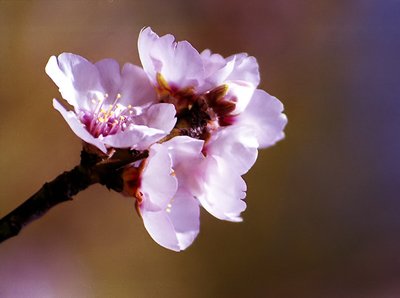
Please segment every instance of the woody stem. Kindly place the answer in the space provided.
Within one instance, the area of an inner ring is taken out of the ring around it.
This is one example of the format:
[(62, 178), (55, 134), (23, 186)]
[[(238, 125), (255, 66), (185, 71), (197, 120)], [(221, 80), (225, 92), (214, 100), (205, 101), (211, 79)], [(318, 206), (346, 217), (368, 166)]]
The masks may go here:
[(45, 183), (39, 190), (23, 203), (0, 220), (0, 243), (19, 234), (22, 229), (30, 223), (46, 214), (51, 208), (66, 201), (72, 200), (72, 197), (93, 184), (99, 183), (118, 191), (121, 191), (120, 180), (120, 176), (118, 170), (130, 163), (147, 157), (148, 151), (136, 152), (127, 159), (123, 160), (107, 162), (98, 162), (98, 160), (88, 160), (91, 156), (83, 152), (81, 164), (75, 167), (71, 170), (63, 173), (50, 182)]

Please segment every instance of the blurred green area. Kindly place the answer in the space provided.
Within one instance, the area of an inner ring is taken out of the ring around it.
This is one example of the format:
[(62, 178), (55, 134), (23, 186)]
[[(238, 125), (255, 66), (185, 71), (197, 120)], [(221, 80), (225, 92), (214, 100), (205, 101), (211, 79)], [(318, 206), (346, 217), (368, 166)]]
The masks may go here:
[(178, 39), (187, 39), (199, 50), (207, 48), (226, 56), (239, 52), (247, 52), (258, 59), (262, 78), (261, 87), (283, 101), (289, 120), (286, 139), (274, 147), (260, 152), (256, 166), (245, 176), (248, 186), (247, 200), (248, 206), (241, 224), (222, 222), (202, 212), (200, 236), (187, 251), (177, 254), (164, 249), (151, 240), (134, 210), (134, 201), (97, 186), (78, 194), (74, 201), (58, 206), (43, 218), (27, 227), (19, 236), (0, 245), (0, 297), (395, 297), (400, 295), (399, 231), (400, 123), (399, 99), (400, 1), (309, 1), (279, 0), (187, 1), (183, 0), (155, 1), (92, 0), (82, 1), (40, 0), (36, 1), (0, 0), (0, 142), (2, 151), (0, 155), (0, 216), (6, 214), (48, 181), (79, 163), (80, 142), (51, 104), (52, 97), (60, 98), (56, 87), (43, 71), (49, 57), (64, 52), (73, 52), (95, 61), (109, 56), (123, 62), (139, 63), (136, 44), (139, 31), (144, 26), (150, 26), (159, 34), (173, 33)]

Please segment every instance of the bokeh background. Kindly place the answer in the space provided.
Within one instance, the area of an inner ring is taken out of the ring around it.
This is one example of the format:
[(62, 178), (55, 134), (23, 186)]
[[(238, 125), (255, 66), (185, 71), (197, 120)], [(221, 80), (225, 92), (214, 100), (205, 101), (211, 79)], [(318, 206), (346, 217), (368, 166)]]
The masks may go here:
[(274, 147), (260, 152), (256, 166), (245, 176), (248, 186), (247, 207), (243, 223), (238, 224), (220, 221), (203, 212), (201, 216), (201, 233), (192, 247), (181, 253), (169, 252), (151, 240), (134, 210), (134, 201), (96, 185), (76, 196), (74, 201), (59, 205), (44, 217), (30, 225), (18, 236), (0, 245), (0, 297), (299, 297), (400, 297), (400, 51), (400, 0), (303, 1), (287, 0), (206, 0), (198, 1), (176, 0), (163, 1), (93, 0), (82, 1), (40, 0), (34, 1), (0, 0), (0, 216), (5, 215), (47, 182), (78, 163), (81, 144), (51, 104), (52, 97), (60, 97), (56, 87), (43, 71), (49, 56), (63, 52), (77, 53), (93, 61), (108, 57), (139, 64), (136, 44), (139, 30), (148, 24), (159, 34), (173, 33), (178, 39), (188, 39), (198, 50), (209, 48), (226, 56), (245, 51), (258, 58), (262, 77), (261, 87), (282, 100), (289, 119), (285, 140)]

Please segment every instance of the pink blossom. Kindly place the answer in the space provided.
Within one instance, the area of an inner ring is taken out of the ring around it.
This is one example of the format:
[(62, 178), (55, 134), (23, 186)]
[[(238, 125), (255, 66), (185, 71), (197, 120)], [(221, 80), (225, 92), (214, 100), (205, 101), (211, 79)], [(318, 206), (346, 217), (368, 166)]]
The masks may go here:
[(282, 103), (276, 98), (258, 88), (260, 78), (257, 60), (243, 52), (225, 58), (208, 50), (199, 53), (188, 41), (176, 42), (172, 35), (159, 36), (148, 27), (141, 31), (138, 42), (139, 53), (143, 68), (126, 63), (120, 71), (118, 63), (110, 59), (102, 60), (94, 64), (79, 56), (71, 54), (62, 54), (58, 57), (51, 57), (45, 70), (59, 88), (62, 96), (74, 110), (68, 110), (55, 99), (52, 104), (60, 112), (72, 129), (82, 140), (95, 146), (105, 153), (111, 148), (149, 149), (149, 157), (126, 167), (123, 174), (124, 194), (136, 197), (136, 207), (150, 236), (162, 246), (175, 251), (183, 250), (192, 244), (199, 232), (200, 205), (216, 218), (236, 222), (242, 221), (241, 214), (246, 208), (245, 200), (247, 187), (242, 177), (253, 165), (257, 158), (259, 148), (265, 148), (274, 144), (284, 137), (283, 131), (287, 122)]
[[(203, 141), (183, 136), (179, 136), (161, 144), (155, 144), (150, 147), (149, 156), (138, 168), (128, 169), (131, 176), (126, 178), (131, 179), (129, 189), (136, 198), (137, 209), (143, 220), (145, 227), (153, 239), (162, 246), (175, 251), (184, 250), (193, 242), (199, 232), (199, 203), (192, 194), (192, 190), (198, 188), (196, 179), (190, 177), (196, 177), (196, 167), (204, 158), (201, 152), (203, 145)], [(135, 170), (139, 173), (134, 175)]]
[(204, 174), (203, 181), (203, 189), (196, 196), (204, 208), (213, 215), (220, 219), (232, 221), (241, 221), (240, 213), (246, 208), (246, 204), (242, 200), (245, 198), (246, 184), (240, 176), (244, 174), (249, 170), (256, 160), (258, 152), (257, 148), (265, 148), (274, 144), (284, 137), (283, 129), (287, 122), (286, 116), (282, 114), (283, 106), (279, 100), (271, 96), (264, 91), (257, 89), (254, 93), (252, 98), (246, 109), (236, 117), (232, 125), (218, 130), (213, 133), (203, 150), (207, 155), (202, 165)]
[(201, 54), (186, 41), (175, 42), (175, 38), (169, 34), (160, 37), (148, 27), (141, 31), (138, 41), (139, 55), (144, 69), (149, 76), (150, 80), (163, 91), (169, 91), (170, 95), (179, 95), (180, 91), (185, 90), (193, 90), (194, 93), (199, 94), (205, 93), (219, 86), (225, 85), (227, 88), (227, 94), (225, 94), (225, 101), (230, 101), (235, 103), (234, 113), (239, 113), (244, 110), (260, 80), (257, 61), (254, 57), (250, 57), (244, 53), (233, 55), (225, 59), (220, 54), (212, 54), (210, 50), (205, 50)]
[(144, 71), (139, 67), (128, 63), (124, 65), (121, 71), (118, 63), (111, 59), (105, 59), (93, 64), (81, 56), (68, 53), (63, 53), (57, 57), (52, 56), (46, 66), (46, 72), (59, 88), (62, 96), (73, 108), (70, 112), (54, 98), (53, 106), (59, 111), (75, 134), (84, 141), (95, 146), (105, 153), (109, 147), (122, 148), (145, 149), (151, 144), (156, 142), (168, 134), (176, 123), (175, 110), (171, 104), (155, 103), (156, 94)]
[(264, 148), (273, 145), (284, 137), (283, 129), (288, 121), (283, 113), (283, 106), (279, 100), (262, 90), (257, 89), (260, 79), (257, 62), (255, 58), (242, 53), (225, 58), (218, 54), (212, 54), (209, 49), (200, 53), (186, 41), (176, 42), (174, 37), (168, 34), (160, 37), (149, 28), (141, 30), (138, 42), (139, 54), (144, 69), (157, 90), (159, 101), (176, 105), (178, 119), (177, 126), (182, 134), (205, 141), (202, 151), (205, 156), (201, 163), (192, 166), (194, 174), (189, 176), (199, 182), (197, 187), (188, 191), (197, 198), (204, 208), (219, 219), (234, 221), (241, 221), (240, 213), (247, 207), (244, 202), (246, 185), (241, 176), (251, 168), (257, 158), (258, 148)]

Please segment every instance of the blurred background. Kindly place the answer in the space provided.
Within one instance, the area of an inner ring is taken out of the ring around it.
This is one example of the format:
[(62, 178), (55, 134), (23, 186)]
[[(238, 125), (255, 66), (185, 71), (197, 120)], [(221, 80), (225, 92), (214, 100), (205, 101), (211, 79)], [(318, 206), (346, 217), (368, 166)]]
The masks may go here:
[(283, 0), (206, 0), (198, 1), (176, 0), (163, 1), (93, 0), (82, 1), (40, 0), (34, 1), (0, 0), (0, 194), (0, 216), (4, 216), (48, 181), (78, 164), (81, 144), (52, 105), (52, 97), (60, 98), (57, 88), (43, 70), (50, 56), (65, 52), (80, 54), (93, 62), (111, 56), (121, 63), (130, 62), (139, 64), (136, 42), (140, 29), (149, 25), (159, 34), (173, 33), (179, 40), (188, 39), (199, 51), (208, 48), (225, 56), (245, 51), (258, 59), (262, 78), (261, 87), (282, 100), (289, 119), (285, 139), (276, 146), (260, 152), (256, 166), (245, 176), (248, 186), (247, 207), (243, 223), (238, 224), (220, 221), (202, 212), (200, 236), (186, 252), (175, 253), (158, 246), (148, 235), (134, 210), (134, 201), (96, 185), (78, 194), (73, 201), (58, 206), (41, 219), (31, 224), (18, 236), (0, 245), (0, 297), (299, 297), (400, 297), (400, 101), (400, 0), (307, 1)]

